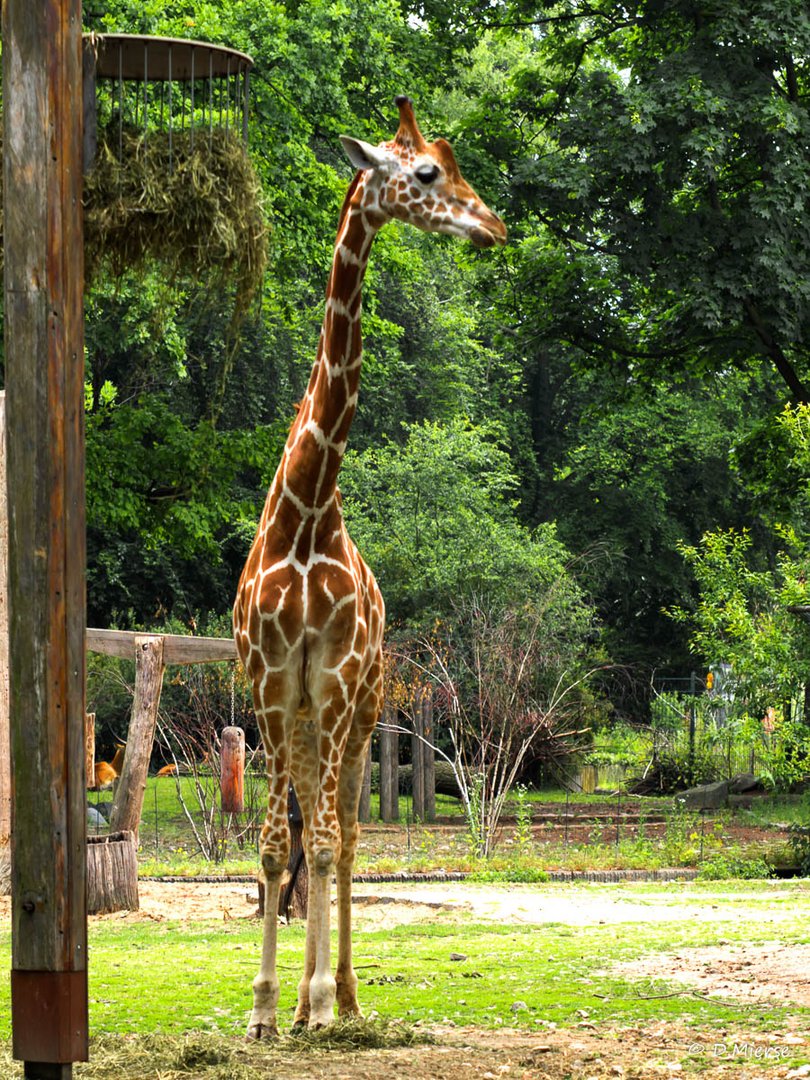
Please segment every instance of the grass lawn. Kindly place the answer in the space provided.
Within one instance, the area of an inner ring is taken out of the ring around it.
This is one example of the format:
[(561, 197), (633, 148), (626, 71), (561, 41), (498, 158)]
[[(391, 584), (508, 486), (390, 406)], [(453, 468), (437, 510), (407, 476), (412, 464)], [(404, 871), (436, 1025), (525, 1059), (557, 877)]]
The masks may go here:
[[(701, 946), (766, 943), (778, 936), (782, 945), (810, 943), (810, 889), (807, 882), (704, 883), (672, 891), (672, 920), (596, 925), (464, 923), (455, 915), (440, 916), (434, 921), (356, 933), (355, 958), (363, 1007), (386, 1021), (403, 1021), (416, 1025), (469, 1025), (493, 1031), (511, 1026), (541, 1036), (554, 1028), (611, 1033), (663, 1024), (677, 1025), (691, 1043), (722, 1043), (732, 1030), (751, 1040), (780, 1038), (789, 1031), (810, 1033), (810, 1008), (771, 1000), (752, 1004), (729, 997), (713, 998), (666, 981), (623, 977), (610, 970), (614, 962)], [(242, 1039), (251, 1002), (251, 982), (259, 963), (260, 929), (257, 921), (161, 923), (94, 921), (90, 935), (90, 1019), (94, 1037), (135, 1036), (139, 1038), (184, 1037), (191, 1031)], [(280, 930), (281, 1027), (290, 1026), (304, 949), (304, 927), (295, 924)], [(637, 903), (661, 903), (661, 885), (621, 886), (621, 895)], [(0, 1038), (9, 1037), (9, 980), (0, 980)], [(715, 910), (713, 921), (683, 919), (684, 898)], [(10, 965), (10, 936), (7, 923), (0, 935), (0, 964)], [(202, 1066), (176, 1075), (226, 1078), (227, 1072), (207, 1071)], [(789, 1050), (793, 1066), (809, 1061), (807, 1045)], [(0, 1051), (0, 1076), (16, 1075)], [(561, 887), (534, 885), (539, 904), (545, 891)], [(701, 1072), (700, 1061), (691, 1060), (690, 1072)], [(403, 1037), (412, 1038), (412, 1029), (402, 1028)]]

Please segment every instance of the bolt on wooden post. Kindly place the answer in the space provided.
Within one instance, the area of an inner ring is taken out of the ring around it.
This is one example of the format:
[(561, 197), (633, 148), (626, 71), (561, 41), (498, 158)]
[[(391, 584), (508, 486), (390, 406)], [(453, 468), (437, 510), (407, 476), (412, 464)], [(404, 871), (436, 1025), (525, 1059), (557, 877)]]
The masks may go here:
[(87, 1059), (87, 933), (85, 887), (86, 830), (84, 759), (85, 612), (84, 401), (82, 176), (82, 65), (80, 0), (5, 0), (2, 19), (4, 216), (4, 285), (8, 455), (10, 667), (12, 798), (12, 1020), (14, 1057), (25, 1061), (25, 1077), (66, 1079), (72, 1075), (72, 1062)]

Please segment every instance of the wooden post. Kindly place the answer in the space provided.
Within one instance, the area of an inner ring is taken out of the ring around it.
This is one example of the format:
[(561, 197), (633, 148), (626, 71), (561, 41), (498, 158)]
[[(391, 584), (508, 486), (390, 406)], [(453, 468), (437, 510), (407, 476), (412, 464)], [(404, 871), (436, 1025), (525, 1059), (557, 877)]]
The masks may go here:
[(95, 725), (96, 713), (87, 713), (85, 717), (85, 766), (86, 786), (89, 788), (93, 787), (95, 782)]
[(9, 693), (8, 682), (8, 609), (7, 604), (8, 582), (7, 566), (8, 562), (8, 523), (6, 497), (6, 446), (5, 391), (0, 391), (0, 895), (8, 895), (11, 891), (11, 778)]
[[(398, 822), (400, 818), (399, 801), (399, 732), (392, 730), (387, 733), (390, 741), (389, 768), (390, 777), (389, 781), (390, 787), (390, 813), (392, 822)], [(385, 711), (386, 722), (393, 727), (397, 722), (396, 710), (392, 707), (388, 707)]]
[(395, 723), (396, 717), (394, 710), (387, 705), (383, 712), (382, 724), (379, 730), (380, 764), (380, 821), (391, 822), (399, 820), (399, 738), (397, 732), (389, 729)]
[(371, 815), (371, 746), (369, 742), (369, 745), (366, 756), (360, 796), (358, 816), (360, 823), (370, 823)]
[(10, 683), (12, 785), (12, 1021), (14, 1057), (25, 1061), (25, 1077), (71, 1077), (73, 1061), (87, 1058), (87, 931), (85, 889), (86, 831), (84, 759), (85, 613), (84, 406), (82, 170), (82, 75), (81, 0), (4, 0), (3, 15), (4, 296), (8, 447)]
[[(390, 733), (382, 727), (379, 729), (379, 795), (380, 799), (379, 810), (380, 821), (389, 823), (392, 819), (391, 767), (390, 765), (391, 747)], [(384, 724), (387, 718), (384, 712), (383, 717)]]
[(424, 724), (424, 717), (423, 706), (424, 696), (422, 691), (418, 691), (414, 700), (412, 708), (413, 727), (414, 731), (411, 739), (412, 761), (412, 803), (414, 819), (425, 822), (424, 750), (424, 744), (422, 739)]
[(422, 747), (424, 800), (425, 822), (436, 822), (436, 789), (434, 737), (433, 725), (434, 721), (432, 693), (425, 691), (422, 701), (422, 734), (425, 740)]
[(221, 778), (220, 782), (221, 808), (224, 813), (243, 813), (244, 807), (245, 733), (240, 727), (227, 727), (222, 730), (221, 743)]
[(137, 842), (149, 763), (153, 746), (163, 675), (163, 639), (159, 636), (142, 635), (136, 638), (135, 660), (136, 664), (133, 706), (123, 765), (113, 802), (110, 818), (110, 832), (133, 832)]

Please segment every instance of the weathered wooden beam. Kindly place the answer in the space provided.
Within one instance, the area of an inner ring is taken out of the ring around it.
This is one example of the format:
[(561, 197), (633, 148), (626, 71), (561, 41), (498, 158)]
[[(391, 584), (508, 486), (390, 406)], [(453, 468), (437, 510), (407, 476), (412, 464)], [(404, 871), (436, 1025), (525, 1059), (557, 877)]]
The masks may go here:
[(141, 635), (136, 638), (135, 659), (135, 681), (132, 712), (123, 764), (110, 815), (110, 832), (133, 832), (137, 842), (149, 764), (153, 746), (164, 671), (164, 640), (162, 636)]
[[(161, 636), (164, 642), (163, 661), (165, 665), (199, 663), (233, 660), (238, 658), (235, 644), (232, 638), (210, 638), (167, 634), (149, 636)], [(87, 628), (86, 644), (87, 650), (130, 660), (135, 658), (136, 642), (137, 638), (144, 636), (144, 632)]]
[(70, 1075), (72, 1061), (87, 1059), (87, 936), (85, 891), (86, 827), (84, 761), (85, 612), (84, 407), (82, 169), (82, 61), (80, 0), (4, 0), (2, 33), (3, 99), (5, 369), (7, 397), (8, 452), (10, 677), (12, 772), (12, 1023), (14, 1056), (25, 1060), (25, 1076)]

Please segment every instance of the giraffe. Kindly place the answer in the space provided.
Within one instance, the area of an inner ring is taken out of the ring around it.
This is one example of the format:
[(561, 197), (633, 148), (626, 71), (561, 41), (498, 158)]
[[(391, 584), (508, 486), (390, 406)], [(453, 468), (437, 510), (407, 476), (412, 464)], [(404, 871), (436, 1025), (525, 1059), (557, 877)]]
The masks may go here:
[[(268, 810), (258, 843), (266, 892), (261, 964), (253, 985), (253, 1008), (247, 1032), (252, 1039), (275, 1035), (279, 982), (276, 970), (278, 896), (289, 853), (287, 794), (291, 778), (303, 813), (309, 888), (304, 969), (293, 1026), (321, 1027), (333, 1022), (335, 1000), (341, 1017), (360, 1015), (351, 946), (351, 876), (357, 843), (359, 794), (368, 746), (382, 708), (384, 603), (375, 579), (346, 532), (337, 480), (357, 402), (361, 363), (361, 291), (371, 245), (378, 230), (394, 217), (426, 231), (465, 237), (482, 249), (506, 242), (506, 227), (465, 182), (447, 141), (426, 142), (418, 128), (410, 98), (398, 96), (399, 126), (394, 140), (376, 146), (342, 135), (343, 148), (357, 172), (347, 192), (340, 216), (317, 355), (303, 401), (299, 404), (239, 584), (234, 606), (234, 635), (239, 655), (252, 684), (255, 711), (265, 750), (268, 780)], [(334, 978), (330, 959), (330, 892), (333, 873), (337, 884), (338, 956)]]

